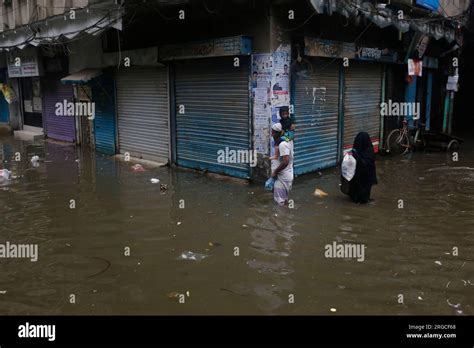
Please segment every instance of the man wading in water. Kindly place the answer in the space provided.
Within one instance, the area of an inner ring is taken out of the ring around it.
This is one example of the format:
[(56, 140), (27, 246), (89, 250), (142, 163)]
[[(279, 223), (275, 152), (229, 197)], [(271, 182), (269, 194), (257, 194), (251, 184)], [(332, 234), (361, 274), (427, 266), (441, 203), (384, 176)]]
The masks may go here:
[[(272, 159), (272, 176), (275, 180), (273, 194), (274, 192), (274, 200), (280, 205), (284, 205), (288, 204), (288, 199), (294, 177), (293, 172), (293, 141), (282, 141), (279, 145), (279, 159)], [(282, 124), (277, 123), (272, 126), (272, 136), (275, 142), (283, 136)]]

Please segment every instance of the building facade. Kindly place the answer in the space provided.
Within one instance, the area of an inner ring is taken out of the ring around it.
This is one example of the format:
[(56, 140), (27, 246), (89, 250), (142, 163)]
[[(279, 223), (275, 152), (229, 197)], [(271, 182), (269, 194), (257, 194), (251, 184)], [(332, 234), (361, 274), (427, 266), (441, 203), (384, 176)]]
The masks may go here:
[[(4, 79), (18, 97), (8, 107), (9, 115), (0, 119), (11, 124), (18, 134), (32, 133), (33, 138), (42, 137), (88, 146), (109, 155), (118, 154), (248, 179), (261, 179), (269, 175), (269, 157), (273, 154), (270, 126), (279, 120), (279, 110), (286, 106), (295, 120), (295, 174), (300, 175), (337, 165), (359, 131), (370, 133), (376, 151), (384, 151), (387, 134), (406, 117), (411, 127), (423, 122), (428, 129), (450, 132), (453, 102), (458, 76), (456, 61), (463, 44), (462, 33), (471, 2), (417, 1), (407, 0), (390, 2), (313, 0), (306, 2), (285, 0), (265, 1), (232, 0), (212, 9), (202, 0), (100, 2), (78, 1), (55, 3), (54, 14), (41, 2), (16, 1), (0, 6), (0, 26), (5, 31), (0, 43), (8, 72)], [(414, 103), (420, 106), (417, 114), (381, 114), (382, 103)], [(57, 103), (94, 105), (94, 115), (57, 114)], [(26, 4), (42, 9), (40, 17), (34, 18)]]

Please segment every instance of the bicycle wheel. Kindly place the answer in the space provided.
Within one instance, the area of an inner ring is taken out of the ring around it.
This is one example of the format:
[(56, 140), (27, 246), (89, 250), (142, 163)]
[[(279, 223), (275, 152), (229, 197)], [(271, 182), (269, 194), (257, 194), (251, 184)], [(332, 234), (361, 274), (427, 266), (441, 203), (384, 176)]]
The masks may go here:
[(410, 141), (407, 133), (402, 132), (398, 129), (395, 129), (390, 132), (387, 138), (387, 140), (388, 152), (400, 155), (407, 153), (410, 147)]

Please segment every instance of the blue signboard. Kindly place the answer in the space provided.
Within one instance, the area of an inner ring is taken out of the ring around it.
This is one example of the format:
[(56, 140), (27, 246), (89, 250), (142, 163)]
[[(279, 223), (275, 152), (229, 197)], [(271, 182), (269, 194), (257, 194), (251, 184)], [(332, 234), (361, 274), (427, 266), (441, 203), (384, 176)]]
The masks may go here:
[(429, 9), (433, 11), (437, 11), (439, 7), (439, 0), (416, 0), (416, 4), (422, 7)]

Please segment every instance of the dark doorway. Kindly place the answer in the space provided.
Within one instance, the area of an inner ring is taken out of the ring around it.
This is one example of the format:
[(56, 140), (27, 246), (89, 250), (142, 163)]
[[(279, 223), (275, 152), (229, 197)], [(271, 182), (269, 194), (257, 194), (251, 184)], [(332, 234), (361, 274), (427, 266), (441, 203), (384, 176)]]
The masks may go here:
[(42, 115), (42, 105), (41, 88), (40, 77), (29, 77), (27, 78), (20, 78), (22, 91), (23, 107), (24, 125), (29, 126), (38, 127), (43, 128)]

